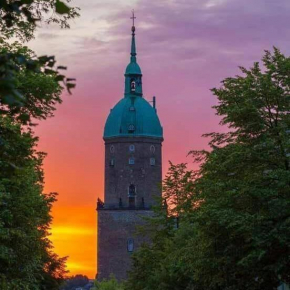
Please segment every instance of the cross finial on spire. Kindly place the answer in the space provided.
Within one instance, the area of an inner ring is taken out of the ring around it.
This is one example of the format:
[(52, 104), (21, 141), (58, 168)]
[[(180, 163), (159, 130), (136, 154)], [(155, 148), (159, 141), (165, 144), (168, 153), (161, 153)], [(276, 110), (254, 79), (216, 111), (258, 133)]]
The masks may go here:
[(129, 18), (133, 20), (133, 26), (134, 28), (135, 18), (136, 20), (134, 9), (132, 11), (132, 16), (133, 17)]
[(132, 11), (132, 15), (131, 19), (133, 20), (133, 25), (131, 29), (132, 33), (131, 51), (131, 62), (136, 62), (136, 53), (135, 36), (135, 19), (136, 19), (135, 15), (135, 11), (133, 9)]

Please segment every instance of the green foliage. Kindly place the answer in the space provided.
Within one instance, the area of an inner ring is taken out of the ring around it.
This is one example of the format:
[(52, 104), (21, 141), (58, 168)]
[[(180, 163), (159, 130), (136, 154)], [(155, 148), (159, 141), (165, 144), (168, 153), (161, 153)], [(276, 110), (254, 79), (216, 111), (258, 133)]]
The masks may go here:
[(0, 124), (2, 140), (0, 154), (0, 257), (0, 281), (1, 289), (57, 289), (65, 274), (64, 265), (65, 259), (57, 257), (52, 251), (52, 245), (49, 239), (49, 227), (52, 220), (50, 212), (53, 203), (56, 199), (56, 193), (43, 194), (43, 177), (42, 164), (45, 154), (34, 150), (37, 140), (30, 130), (23, 131), (20, 126), (8, 117), (0, 117)]
[(183, 224), (189, 208), (190, 195), (192, 195), (192, 187), (194, 178), (193, 171), (187, 170), (186, 164), (181, 164), (175, 165), (170, 162), (170, 167), (166, 176), (163, 182), (163, 198), (160, 207), (155, 208), (155, 214), (142, 229), (145, 235), (151, 238), (151, 244), (144, 244), (137, 252), (133, 254), (133, 267), (129, 274), (129, 278), (126, 284), (126, 289), (143, 290), (155, 289), (159, 290), (184, 289), (191, 289), (191, 279), (188, 273), (188, 265), (181, 254), (185, 249), (181, 247), (184, 241), (175, 235), (180, 232), (178, 224)]
[[(64, 1), (54, 0), (22, 0), (16, 1), (0, 0), (0, 31), (1, 35), (0, 40), (1, 49), (0, 54), (0, 105), (11, 105), (20, 107), (24, 107), (29, 100), (20, 91), (18, 87), (18, 76), (20, 71), (25, 70), (25, 76), (29, 72), (34, 75), (39, 74), (45, 74), (53, 78), (64, 85), (70, 94), (71, 89), (75, 87), (74, 79), (65, 77), (60, 71), (67, 68), (60, 66), (55, 67), (56, 62), (54, 56), (45, 56), (37, 57), (28, 53), (28, 50), (17, 49), (20, 45), (14, 44), (15, 49), (9, 49), (9, 45), (5, 43), (5, 39), (16, 37), (23, 41), (29, 40), (33, 37), (37, 21), (43, 21), (57, 23), (64, 27), (69, 27), (68, 21), (79, 16), (78, 12), (78, 8), (68, 7)], [(46, 19), (45, 15), (51, 15)], [(0, 109), (0, 114), (3, 112)]]
[[(194, 172), (188, 171), (184, 164), (171, 166), (164, 183), (165, 197), (171, 208), (165, 216), (164, 209), (159, 209), (159, 214), (150, 221), (148, 227), (151, 231), (152, 243), (144, 246), (133, 257), (134, 265), (127, 284), (127, 289), (190, 289), (231, 290), (256, 289), (275, 290), (283, 282), (290, 283), (289, 269), (290, 265), (290, 145), (290, 58), (286, 57), (275, 47), (273, 53), (266, 51), (263, 59), (264, 69), (257, 63), (250, 69), (240, 68), (245, 75), (224, 79), (221, 88), (212, 90), (220, 102), (215, 108), (218, 115), (222, 117), (221, 124), (229, 127), (229, 132), (205, 134), (210, 140), (211, 151), (195, 151), (189, 152), (200, 165), (200, 169)], [(168, 226), (172, 218), (179, 216), (179, 229), (174, 230)]]
[[(13, 63), (14, 68), (17, 68), (13, 77), (15, 88), (15, 93), (8, 98), (6, 94), (0, 96), (0, 111), (2, 115), (12, 117), (23, 125), (31, 124), (32, 118), (37, 119), (45, 119), (48, 117), (53, 116), (53, 112), (57, 104), (61, 103), (60, 95), (62, 91), (62, 88), (56, 80), (56, 73), (41, 69), (36, 66), (37, 71), (29, 69), (25, 63), (21, 62), (21, 58), (17, 63)], [(3, 42), (0, 45), (0, 55), (21, 55), (29, 64), (35, 56), (31, 50), (17, 42), (10, 44)], [(6, 90), (8, 91), (11, 85), (6, 77), (1, 84), (3, 84), (1, 91)], [(53, 65), (54, 60), (51, 58), (49, 66)]]
[(62, 1), (58, 0), (14, 0), (10, 1), (6, 0), (0, 0), (0, 31), (1, 35), (7, 38), (15, 37), (19, 38), (23, 41), (27, 41), (33, 38), (37, 22), (42, 21), (49, 23), (54, 23), (58, 24), (63, 28), (69, 28), (69, 24), (68, 21), (79, 16), (79, 8), (72, 7), (68, 6), (69, 0)]
[[(42, 164), (45, 153), (35, 151), (38, 139), (31, 130), (32, 120), (45, 119), (53, 115), (56, 105), (61, 102), (60, 96), (62, 89), (55, 77), (57, 73), (47, 72), (43, 68), (36, 66), (33, 60), (35, 56), (33, 52), (17, 43), (9, 44), (1, 42), (0, 55), (8, 57), (11, 67), (11, 71), (7, 68), (0, 71), (3, 77), (0, 92), (0, 223), (0, 289), (58, 289), (66, 274), (65, 265), (66, 258), (60, 258), (52, 252), (53, 248), (49, 238), (49, 229), (52, 219), (50, 212), (52, 205), (56, 200), (56, 193), (43, 194), (43, 177)], [(51, 57), (47, 64), (51, 68), (55, 62)], [(41, 62), (46, 63), (45, 57)], [(16, 58), (9, 59), (11, 55)], [(4, 90), (6, 94), (1, 94)]]
[(115, 277), (112, 274), (109, 279), (105, 279), (100, 282), (101, 281), (95, 281), (94, 286), (92, 289), (93, 290), (124, 290), (123, 283), (117, 281)]
[[(34, 136), (32, 129), (33, 120), (45, 119), (53, 115), (56, 105), (62, 102), (60, 96), (62, 90), (59, 81), (69, 90), (74, 87), (73, 79), (68, 79), (58, 71), (66, 68), (61, 66), (55, 67), (55, 60), (53, 56), (36, 57), (32, 51), (18, 43), (9, 44), (3, 40), (12, 37), (19, 37), (22, 41), (31, 39), (36, 26), (36, 21), (42, 21), (46, 13), (55, 12), (46, 22), (56, 22), (68, 27), (67, 20), (78, 15), (75, 9), (67, 7), (63, 1), (47, 0), (26, 0), (12, 1), (0, 0), (0, 29), (1, 33), (0, 44), (0, 288), (4, 290), (57, 290), (66, 276), (65, 264), (66, 258), (59, 258), (53, 251), (53, 247), (49, 239), (49, 230), (52, 219), (51, 208), (56, 199), (56, 193), (43, 194), (43, 174), (42, 165), (45, 154), (36, 150), (38, 138)], [(59, 19), (57, 14), (62, 15)]]
[[(210, 273), (211, 280), (207, 282), (214, 288), (219, 286), (228, 289), (276, 289), (281, 280), (289, 283), (290, 249), (290, 234), (289, 230), (290, 216), (290, 201), (289, 197), (290, 187), (289, 155), (290, 149), (289, 135), (290, 123), (290, 99), (289, 95), (290, 83), (290, 59), (281, 54), (279, 50), (274, 47), (274, 53), (266, 52), (263, 58), (264, 72), (256, 62), (251, 70), (241, 69), (246, 76), (226, 79), (221, 89), (213, 89), (214, 94), (218, 97), (220, 103), (216, 106), (217, 114), (223, 117), (221, 123), (228, 126), (233, 130), (226, 134), (209, 134), (212, 138), (211, 144), (213, 150), (207, 157), (200, 170), (201, 178), (197, 179), (195, 191), (197, 200), (203, 201), (202, 206), (195, 212), (193, 219), (198, 225), (203, 242), (199, 248), (200, 255), (210, 257), (208, 265), (200, 263), (196, 267), (196, 279), (204, 280), (204, 273)], [(221, 271), (210, 269), (209, 264), (217, 266)]]
[[(14, 114), (18, 114), (19, 118), (26, 122), (30, 121), (29, 117), (31, 112), (32, 117), (40, 117), (45, 118), (51, 113), (56, 103), (60, 103), (59, 95), (61, 91), (61, 87), (57, 82), (62, 82), (69, 92), (75, 86), (74, 79), (67, 78), (58, 71), (66, 68), (60, 66), (54, 69), (55, 63), (54, 57), (48, 57), (44, 56), (37, 58), (33, 52), (26, 47), (17, 42), (9, 44), (0, 39), (0, 114), (6, 114), (8, 110)], [(42, 85), (36, 88), (40, 91), (35, 92), (33, 84), (35, 78), (38, 83), (42, 80)], [(36, 109), (40, 106), (44, 106), (44, 109)], [(23, 88), (23, 80), (25, 80), (25, 88)], [(49, 94), (50, 90), (54, 91), (54, 94)]]

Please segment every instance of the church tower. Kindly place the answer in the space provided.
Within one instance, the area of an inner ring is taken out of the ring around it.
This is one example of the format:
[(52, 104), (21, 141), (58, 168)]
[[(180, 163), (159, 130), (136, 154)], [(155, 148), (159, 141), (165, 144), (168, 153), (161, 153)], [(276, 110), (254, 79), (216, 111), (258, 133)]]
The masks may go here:
[(142, 217), (153, 215), (152, 206), (155, 202), (155, 197), (161, 197), (162, 165), (162, 151), (163, 131), (157, 113), (155, 96), (151, 105), (144, 99), (142, 87), (142, 75), (140, 67), (137, 62), (137, 58), (135, 38), (134, 13), (133, 19), (130, 62), (125, 70), (125, 87), (124, 96), (111, 110), (106, 122), (103, 137), (105, 144), (105, 187), (104, 202), (98, 201), (97, 211), (98, 215), (98, 279), (108, 278), (111, 273), (119, 280), (126, 279), (127, 272), (130, 268), (131, 262), (130, 256), (142, 242), (142, 238), (135, 235), (135, 227), (143, 223)]

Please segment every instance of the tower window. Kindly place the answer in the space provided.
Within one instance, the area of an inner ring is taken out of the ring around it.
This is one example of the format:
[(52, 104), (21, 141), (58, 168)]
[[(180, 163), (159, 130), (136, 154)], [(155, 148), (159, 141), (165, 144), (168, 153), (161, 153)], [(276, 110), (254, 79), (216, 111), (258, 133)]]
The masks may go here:
[(130, 165), (134, 165), (135, 163), (135, 159), (132, 157), (129, 158), (129, 163)]
[(114, 167), (113, 166), (115, 165), (115, 161), (116, 160), (112, 159), (110, 161), (110, 166)]
[(136, 83), (134, 79), (131, 81), (131, 91), (134, 92), (135, 92), (136, 88)]
[(151, 166), (155, 166), (155, 162), (156, 164), (155, 159), (156, 158), (150, 158), (150, 164)]
[(133, 133), (135, 130), (135, 126), (132, 124), (131, 123), (128, 127), (128, 129), (129, 133)]
[(110, 148), (110, 152), (113, 153), (115, 152), (115, 149), (113, 145), (111, 145)]
[(155, 146), (153, 145), (150, 146), (150, 151), (151, 153), (155, 153)]
[(136, 189), (136, 188), (134, 184), (130, 184), (128, 191), (129, 205), (130, 208), (134, 208), (135, 206)]
[(134, 239), (130, 238), (127, 240), (127, 251), (129, 252), (133, 252), (134, 250)]
[(132, 105), (129, 109), (129, 111), (135, 111), (135, 107), (133, 106)]
[(136, 188), (134, 184), (130, 184), (128, 192), (128, 196), (131, 197), (135, 197), (136, 195)]
[(134, 152), (135, 151), (135, 147), (132, 143), (129, 147), (129, 151), (132, 152)]

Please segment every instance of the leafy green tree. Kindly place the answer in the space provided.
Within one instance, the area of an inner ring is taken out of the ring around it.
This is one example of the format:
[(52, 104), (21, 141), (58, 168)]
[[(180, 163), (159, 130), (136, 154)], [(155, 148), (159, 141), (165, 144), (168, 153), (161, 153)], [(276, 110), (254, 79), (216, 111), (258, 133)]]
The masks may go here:
[(68, 4), (71, 0), (17, 0), (0, 0), (0, 34), (6, 38), (16, 37), (23, 41), (27, 41), (34, 38), (34, 31), (35, 31), (37, 22), (55, 23), (59, 24), (63, 28), (69, 28), (69, 20), (73, 19), (79, 16), (79, 8), (69, 6)]
[[(263, 69), (257, 62), (250, 70), (240, 67), (244, 75), (225, 79), (220, 88), (212, 90), (220, 102), (215, 107), (218, 115), (222, 117), (221, 124), (229, 127), (229, 132), (205, 134), (211, 138), (209, 151), (195, 151), (189, 152), (201, 168), (189, 176), (188, 182), (174, 177), (179, 176), (179, 166), (171, 168), (169, 180), (175, 180), (178, 185), (170, 184), (165, 189), (165, 196), (179, 202), (173, 205), (172, 213), (178, 209), (179, 227), (174, 233), (166, 225), (166, 220), (170, 219), (170, 211), (158, 228), (164, 230), (167, 235), (159, 236), (159, 229), (153, 232), (152, 244), (143, 246), (134, 256), (134, 266), (129, 277), (128, 289), (192, 289), (229, 290), (256, 289), (275, 290), (283, 282), (290, 283), (289, 267), (290, 263), (290, 173), (289, 168), (290, 156), (290, 58), (286, 57), (275, 47), (273, 53), (266, 51), (263, 60)], [(182, 198), (176, 198), (175, 193), (181, 194)], [(155, 217), (149, 225), (157, 221)]]
[(32, 39), (37, 21), (43, 21), (46, 14), (53, 12), (52, 17), (46, 18), (47, 22), (56, 22), (63, 26), (68, 26), (68, 20), (78, 16), (77, 10), (66, 5), (64, 1), (55, 0), (0, 0), (0, 29), (1, 33), (0, 44), (0, 288), (4, 290), (24, 289), (35, 290), (45, 289), (49, 290), (58, 289), (66, 276), (65, 263), (66, 258), (60, 258), (53, 252), (53, 248), (49, 238), (49, 230), (52, 219), (51, 208), (56, 199), (57, 193), (43, 193), (43, 175), (42, 164), (45, 154), (36, 150), (38, 138), (34, 134), (31, 127), (36, 120), (45, 119), (52, 116), (56, 105), (61, 102), (60, 96), (62, 89), (60, 82), (69, 90), (74, 87), (73, 79), (68, 79), (58, 71), (66, 68), (60, 66), (55, 69), (55, 59), (51, 56), (37, 57), (32, 51), (16, 42), (9, 45), (6, 40), (12, 37), (19, 37), (22, 41)]
[[(14, 63), (14, 67), (16, 67), (18, 71), (14, 74), (16, 89), (21, 92), (21, 101), (16, 100), (11, 102), (11, 98), (6, 102), (0, 102), (0, 111), (3, 116), (10, 116), (14, 120), (24, 125), (31, 125), (33, 119), (45, 119), (52, 116), (56, 105), (61, 103), (61, 98), (62, 86), (56, 81), (54, 73), (48, 74), (44, 71), (40, 71), (36, 72), (29, 69), (23, 64)], [(35, 56), (34, 52), (27, 47), (22, 45), (18, 41), (10, 44), (3, 41), (0, 45), (0, 55), (22, 55), (27, 61), (31, 61)]]
[[(23, 41), (27, 41), (33, 38), (37, 22), (42, 21), (57, 23), (62, 27), (69, 27), (69, 20), (79, 16), (78, 12), (78, 8), (70, 7), (66, 4), (71, 1), (49, 0), (0, 0), (0, 33), (1, 31), (0, 43), (3, 44), (5, 40), (15, 37)], [(0, 54), (0, 104), (2, 105), (23, 107), (27, 101), (18, 88), (17, 77), (20, 69), (25, 67), (26, 71), (30, 71), (34, 73), (44, 73), (54, 77), (57, 82), (61, 82), (70, 91), (75, 86), (74, 79), (65, 77), (60, 71), (67, 68), (60, 66), (55, 67), (56, 62), (54, 56), (45, 56), (37, 57), (34, 55), (27, 58), (26, 53), (22, 54), (21, 51), (17, 51), (6, 53), (2, 50)]]
[(29, 129), (25, 131), (22, 130), (20, 125), (14, 122), (8, 117), (0, 117), (1, 133), (5, 138), (1, 145), (1, 151), (6, 153), (1, 155), (0, 164), (0, 269), (0, 281), (1, 289), (57, 289), (65, 274), (64, 265), (65, 259), (57, 257), (52, 251), (52, 245), (49, 239), (49, 227), (52, 220), (50, 212), (53, 203), (56, 199), (56, 193), (43, 194), (43, 177), (42, 164), (45, 153), (37, 152), (34, 148), (38, 140)]
[[(289, 230), (290, 216), (290, 177), (289, 164), (290, 140), (289, 136), (290, 122), (290, 58), (285, 57), (278, 49), (274, 48), (274, 53), (266, 52), (263, 58), (264, 70), (256, 62), (250, 70), (240, 68), (245, 75), (224, 80), (221, 88), (212, 90), (218, 98), (219, 104), (215, 107), (218, 115), (222, 117), (221, 124), (228, 126), (232, 130), (225, 134), (208, 134), (211, 138), (212, 152), (206, 156), (200, 170), (201, 178), (196, 181), (196, 198), (204, 202), (196, 212), (194, 219), (200, 225), (200, 233), (204, 242), (199, 248), (199, 253), (205, 257), (209, 257), (208, 263), (195, 265), (202, 275), (195, 274), (199, 280), (205, 280), (204, 273), (210, 273), (210, 282), (214, 290), (221, 286), (225, 289), (276, 289), (281, 281), (289, 282), (290, 250), (290, 234)], [(220, 271), (215, 271), (211, 265), (215, 266)]]
[(117, 281), (117, 280), (112, 274), (109, 279), (105, 279), (101, 281), (95, 281), (94, 286), (92, 289), (93, 290), (124, 290), (123, 283)]
[[(44, 119), (51, 116), (56, 104), (61, 102), (60, 96), (61, 88), (54, 78), (44, 73), (35, 73), (20, 66), (16, 75), (17, 88), (26, 98), (25, 106), (7, 105), (1, 103), (0, 128), (1, 132), (0, 147), (0, 182), (1, 206), (0, 225), (1, 229), (0, 240), (0, 281), (1, 289), (57, 289), (65, 276), (65, 259), (59, 257), (52, 252), (52, 245), (48, 238), (48, 231), (52, 218), (50, 214), (51, 207), (56, 198), (56, 193), (43, 194), (43, 181), (42, 162), (45, 154), (35, 150), (37, 139), (29, 127), (23, 128), (22, 125), (31, 125), (31, 119)], [(12, 55), (16, 50), (29, 59), (34, 53), (27, 48), (16, 43), (11, 45), (6, 44), (1, 47), (1, 52)]]
[[(48, 74), (44, 71), (33, 71), (21, 63), (14, 63), (15, 71), (14, 78), (16, 90), (21, 93), (22, 101), (21, 106), (14, 102), (0, 102), (0, 208), (0, 289), (58, 289), (66, 274), (65, 265), (65, 258), (60, 258), (53, 252), (53, 248), (49, 238), (49, 229), (52, 219), (50, 212), (52, 205), (56, 200), (56, 193), (43, 194), (43, 177), (42, 164), (45, 154), (35, 150), (38, 139), (34, 134), (31, 127), (36, 120), (45, 119), (52, 116), (56, 105), (62, 102), (60, 96), (62, 88), (53, 74)], [(26, 47), (16, 43), (11, 44), (1, 43), (0, 54), (5, 55), (22, 55), (28, 62), (34, 57), (34, 53)]]

